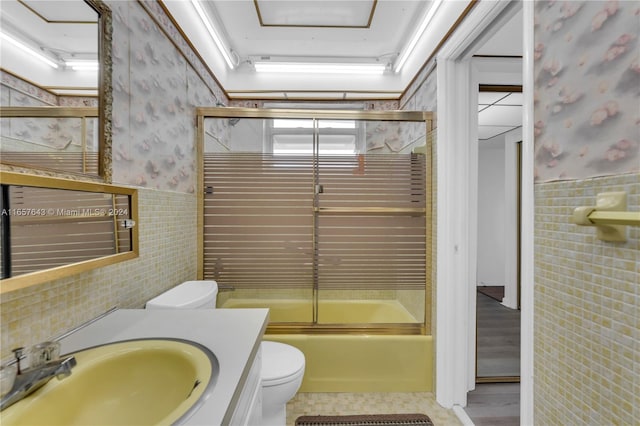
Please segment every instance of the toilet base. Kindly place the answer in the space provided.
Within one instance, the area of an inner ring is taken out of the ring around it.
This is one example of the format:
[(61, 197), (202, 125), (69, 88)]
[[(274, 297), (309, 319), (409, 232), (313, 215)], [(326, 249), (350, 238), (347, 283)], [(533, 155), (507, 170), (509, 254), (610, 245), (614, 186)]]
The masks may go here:
[(263, 403), (262, 420), (262, 426), (286, 426), (286, 404), (278, 407), (266, 407)]

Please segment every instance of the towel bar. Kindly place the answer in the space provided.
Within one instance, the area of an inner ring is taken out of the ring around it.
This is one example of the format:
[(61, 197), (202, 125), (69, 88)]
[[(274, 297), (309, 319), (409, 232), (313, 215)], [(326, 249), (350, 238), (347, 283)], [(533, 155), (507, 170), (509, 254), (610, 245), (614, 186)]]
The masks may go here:
[(635, 212), (625, 211), (627, 207), (627, 192), (607, 192), (597, 194), (596, 203), (595, 207), (584, 206), (576, 208), (573, 213), (571, 220), (575, 224), (583, 226), (597, 226), (597, 237), (604, 241), (622, 242), (626, 241), (626, 225), (640, 226), (640, 212)]

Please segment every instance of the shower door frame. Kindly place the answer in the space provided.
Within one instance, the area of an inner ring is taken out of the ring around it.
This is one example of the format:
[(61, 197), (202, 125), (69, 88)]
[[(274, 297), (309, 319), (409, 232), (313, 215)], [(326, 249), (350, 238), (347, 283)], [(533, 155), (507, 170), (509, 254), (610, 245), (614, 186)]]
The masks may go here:
[[(313, 291), (313, 323), (270, 324), (267, 329), (268, 334), (306, 333), (311, 334), (331, 334), (335, 333), (348, 334), (413, 335), (432, 335), (431, 324), (432, 303), (435, 287), (431, 286), (431, 294), (427, 294), (428, 282), (433, 280), (432, 254), (435, 250), (434, 228), (432, 222), (435, 209), (435, 199), (432, 182), (434, 174), (432, 149), (433, 113), (426, 111), (422, 112), (412, 111), (390, 111), (311, 109), (271, 109), (232, 107), (196, 107), (196, 117), (197, 189), (197, 242), (198, 246), (197, 261), (197, 268), (198, 279), (204, 279), (204, 232), (199, 232), (204, 229), (204, 198), (205, 194), (204, 175), (204, 146), (205, 118), (299, 119), (308, 119), (314, 122), (313, 142), (315, 162), (317, 159), (318, 136), (316, 122), (323, 119), (340, 120), (417, 122), (425, 122), (425, 138), (427, 159), (426, 206), (424, 210), (426, 226), (425, 253), (425, 305), (423, 322), (414, 324), (327, 324), (317, 323), (318, 281), (314, 276)], [(317, 195), (315, 187), (318, 183), (317, 169), (314, 165), (314, 215), (313, 237), (314, 259), (317, 255), (316, 220), (320, 209), (317, 205)], [(380, 208), (377, 212), (399, 213), (397, 208)], [(344, 208), (339, 208), (340, 212), (345, 213)], [(323, 208), (322, 212), (327, 212), (327, 208)]]

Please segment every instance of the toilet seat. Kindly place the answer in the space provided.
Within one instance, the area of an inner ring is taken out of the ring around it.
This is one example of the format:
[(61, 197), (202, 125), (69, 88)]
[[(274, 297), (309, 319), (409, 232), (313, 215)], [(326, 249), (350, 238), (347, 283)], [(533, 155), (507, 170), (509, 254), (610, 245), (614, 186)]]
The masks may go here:
[(262, 369), (261, 378), (263, 387), (274, 386), (294, 380), (304, 372), (305, 364), (304, 354), (298, 349), (292, 346), (277, 342), (264, 341), (261, 343), (262, 355)]

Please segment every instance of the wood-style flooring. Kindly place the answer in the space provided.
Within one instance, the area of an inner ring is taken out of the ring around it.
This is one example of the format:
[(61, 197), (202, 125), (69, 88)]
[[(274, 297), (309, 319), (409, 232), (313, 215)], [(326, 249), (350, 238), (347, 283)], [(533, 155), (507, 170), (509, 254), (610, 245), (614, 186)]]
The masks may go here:
[(467, 406), (464, 410), (476, 426), (520, 426), (520, 383), (487, 383), (485, 384), (476, 384), (476, 389), (468, 394)]
[[(478, 290), (477, 297), (477, 374), (478, 378), (518, 377), (520, 373), (520, 311), (505, 307), (498, 301)], [(517, 426), (520, 422), (520, 383), (478, 383), (475, 390), (469, 393), (465, 411), (476, 426)]]
[(477, 289), (478, 292), (486, 295), (498, 301), (502, 301), (504, 297), (505, 287), (503, 286), (478, 286)]
[(477, 377), (519, 376), (520, 372), (520, 311), (516, 309), (511, 309), (504, 306), (499, 302), (478, 291), (477, 298)]

